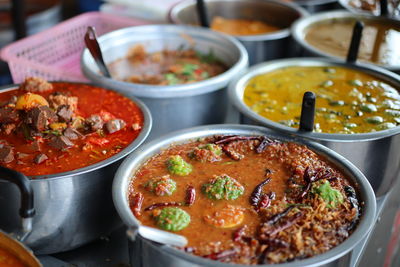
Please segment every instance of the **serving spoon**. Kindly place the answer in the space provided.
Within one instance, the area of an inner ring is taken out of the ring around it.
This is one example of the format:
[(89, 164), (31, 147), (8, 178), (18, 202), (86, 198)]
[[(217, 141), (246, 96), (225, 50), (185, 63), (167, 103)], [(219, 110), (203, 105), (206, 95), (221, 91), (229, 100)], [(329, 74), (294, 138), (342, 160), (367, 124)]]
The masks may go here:
[(102, 53), (98, 42), (97, 39), (95, 28), (91, 26), (89, 26), (86, 33), (84, 38), (86, 46), (90, 52), (94, 59), (99, 69), (104, 76), (111, 79), (111, 75), (104, 61)]
[(209, 24), (208, 13), (207, 9), (203, 0), (197, 0), (196, 3), (197, 12), (199, 17), (201, 26), (204, 27), (209, 28)]
[(140, 225), (137, 227), (132, 227), (127, 230), (127, 234), (129, 238), (133, 241), (135, 241), (138, 234), (142, 237), (157, 243), (173, 246), (182, 247), (186, 246), (188, 242), (186, 238), (183, 236), (154, 228), (146, 226)]
[[(314, 127), (315, 109), (315, 105), (316, 97), (313, 92), (308, 91), (304, 93), (303, 98), (301, 110), (300, 122), (299, 129), (301, 131), (312, 132)], [(347, 63), (352, 64), (356, 62), (358, 55), (364, 24), (360, 21), (356, 21), (355, 25), (354, 25), (352, 37), (351, 41), (346, 60)]]

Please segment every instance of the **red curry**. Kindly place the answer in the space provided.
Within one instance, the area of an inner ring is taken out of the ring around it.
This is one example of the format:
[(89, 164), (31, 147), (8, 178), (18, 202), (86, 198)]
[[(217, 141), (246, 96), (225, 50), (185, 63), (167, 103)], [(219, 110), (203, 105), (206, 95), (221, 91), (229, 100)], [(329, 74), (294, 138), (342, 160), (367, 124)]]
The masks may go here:
[(113, 156), (129, 145), (139, 134), (144, 120), (142, 112), (136, 104), (129, 99), (115, 92), (84, 84), (72, 83), (50, 83), (38, 78), (28, 78), (18, 89), (0, 93), (0, 164), (30, 176), (54, 174), (73, 170), (88, 166)]

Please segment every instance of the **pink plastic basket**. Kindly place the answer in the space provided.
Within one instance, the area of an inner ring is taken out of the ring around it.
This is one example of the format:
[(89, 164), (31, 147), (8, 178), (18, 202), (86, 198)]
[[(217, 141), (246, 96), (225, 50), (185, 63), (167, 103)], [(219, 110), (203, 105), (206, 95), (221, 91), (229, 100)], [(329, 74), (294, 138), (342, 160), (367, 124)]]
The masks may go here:
[(84, 41), (84, 36), (88, 26), (94, 26), (99, 36), (106, 33), (120, 28), (137, 25), (149, 24), (149, 22), (141, 20), (123, 17), (97, 12), (88, 12), (69, 19), (47, 30), (12, 43), (0, 50), (0, 57), (8, 63), (14, 83), (21, 83), (26, 77), (33, 76), (41, 77), (48, 80), (81, 81), (88, 81), (81, 72), (80, 63), (80, 59), (81, 53), (85, 46)]

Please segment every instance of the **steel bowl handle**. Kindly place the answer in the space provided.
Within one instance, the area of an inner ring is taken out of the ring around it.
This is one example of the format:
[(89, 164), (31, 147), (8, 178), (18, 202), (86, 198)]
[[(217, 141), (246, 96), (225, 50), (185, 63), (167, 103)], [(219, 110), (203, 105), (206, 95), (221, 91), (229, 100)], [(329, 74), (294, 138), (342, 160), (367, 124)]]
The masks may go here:
[(35, 213), (34, 204), (34, 199), (33, 190), (29, 179), (23, 174), (14, 170), (1, 166), (0, 167), (0, 179), (8, 181), (17, 185), (20, 191), (21, 195), (21, 206), (19, 212), (21, 217), (21, 221), (22, 229), (15, 233), (14, 234), (21, 242), (29, 235), (32, 230), (32, 220)]

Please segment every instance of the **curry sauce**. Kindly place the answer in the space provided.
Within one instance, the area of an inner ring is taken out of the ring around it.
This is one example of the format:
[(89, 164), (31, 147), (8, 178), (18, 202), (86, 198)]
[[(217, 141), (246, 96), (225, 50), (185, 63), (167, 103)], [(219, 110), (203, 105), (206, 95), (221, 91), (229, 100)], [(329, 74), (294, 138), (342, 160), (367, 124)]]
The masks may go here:
[(217, 16), (212, 19), (211, 25), (211, 29), (228, 34), (233, 35), (239, 36), (254, 35), (264, 34), (280, 30), (280, 28), (274, 25), (268, 24), (262, 21), (255, 20), (241, 19), (229, 19)]
[[(370, 21), (366, 20), (362, 35), (358, 56), (359, 60), (387, 66), (400, 66), (400, 51), (398, 48), (400, 37), (400, 26), (387, 23)], [(305, 34), (305, 41), (317, 49), (328, 54), (345, 58), (349, 48), (355, 20), (331, 20), (333, 21), (315, 24), (308, 28)]]
[(30, 176), (54, 174), (79, 169), (104, 160), (118, 153), (130, 144), (140, 133), (143, 126), (143, 114), (139, 107), (128, 98), (110, 90), (85, 84), (73, 83), (49, 83), (41, 78), (30, 77), (16, 89), (0, 93), (0, 165), (23, 173)]
[(131, 210), (144, 225), (156, 227), (183, 235), (188, 239), (188, 246), (182, 249), (190, 253), (210, 259), (245, 264), (278, 263), (312, 256), (323, 252), (339, 244), (347, 238), (357, 224), (360, 208), (351, 204), (348, 193), (358, 203), (356, 192), (343, 174), (334, 166), (304, 146), (293, 143), (287, 143), (261, 136), (215, 136), (169, 147), (145, 162), (133, 176), (129, 188), (129, 199)]
[(391, 85), (368, 74), (347, 68), (339, 67), (287, 67), (253, 77), (246, 85), (243, 97), (244, 103), (256, 113), (268, 119), (288, 126), (297, 128), (299, 124), (303, 94), (307, 91), (313, 91), (316, 95), (316, 110), (314, 131), (326, 133), (339, 133), (343, 134), (364, 133), (383, 130), (395, 127), (400, 123), (400, 96), (397, 90)]

